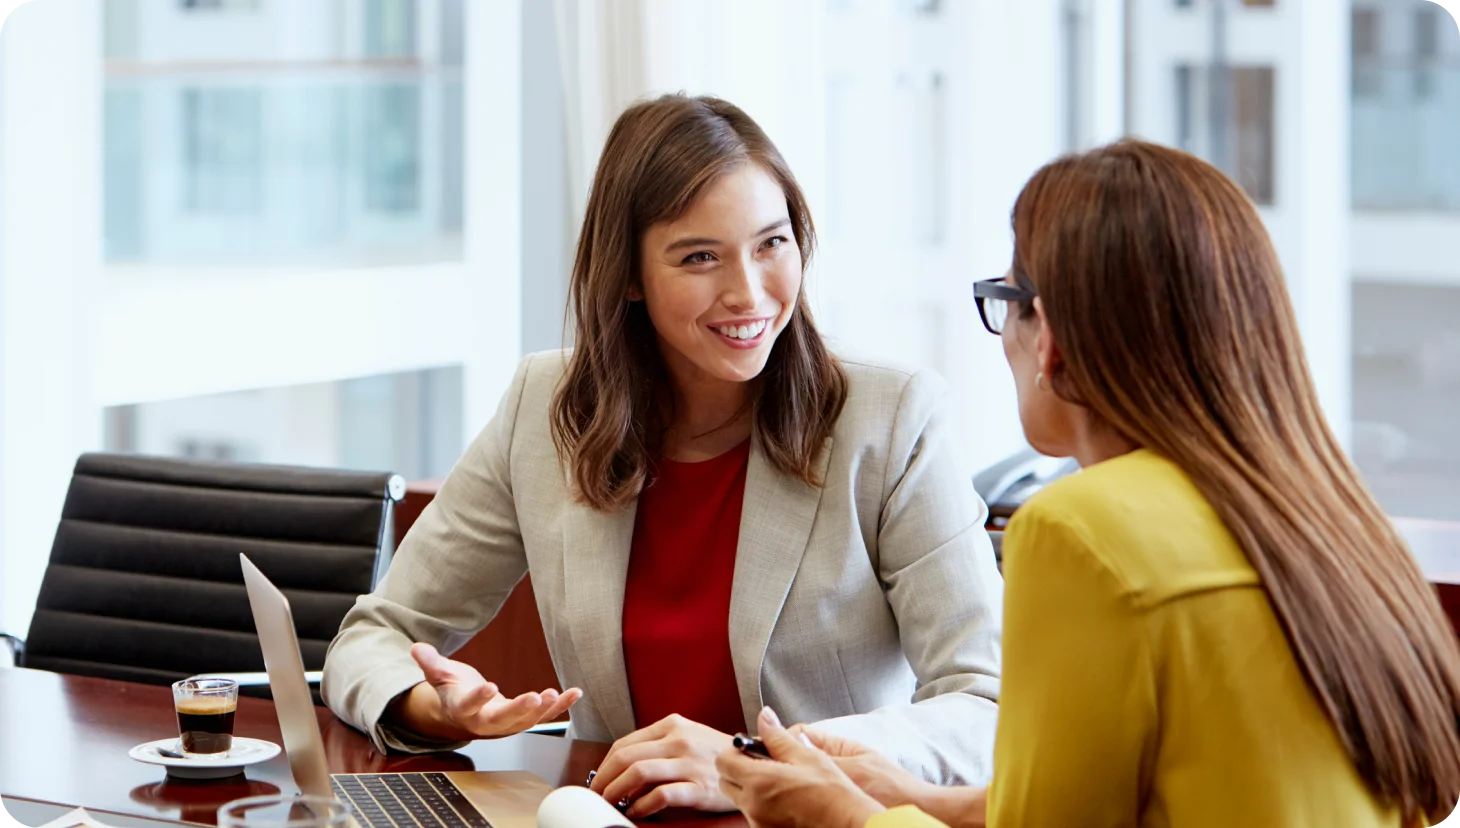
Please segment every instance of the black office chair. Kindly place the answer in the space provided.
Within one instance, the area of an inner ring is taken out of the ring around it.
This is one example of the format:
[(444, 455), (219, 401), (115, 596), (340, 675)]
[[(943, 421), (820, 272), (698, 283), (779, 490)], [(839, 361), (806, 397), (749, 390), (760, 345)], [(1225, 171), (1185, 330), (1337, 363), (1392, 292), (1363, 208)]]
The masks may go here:
[(197, 674), (242, 673), (245, 694), (268, 696), (262, 656), (238, 560), (242, 551), (289, 596), (307, 670), (321, 670), (328, 645), (357, 596), (370, 591), (388, 566), (392, 545), (392, 509), (406, 489), (399, 475), (294, 467), (232, 464), (98, 453), (82, 455), (77, 461), (26, 642), (7, 637), (21, 667), (153, 684), (167, 684)]
[(1001, 530), (1019, 507), (1034, 494), (1059, 478), (1078, 471), (1078, 462), (1071, 458), (1050, 458), (1026, 448), (975, 474), (973, 480), (974, 489), (989, 507), (989, 528)]

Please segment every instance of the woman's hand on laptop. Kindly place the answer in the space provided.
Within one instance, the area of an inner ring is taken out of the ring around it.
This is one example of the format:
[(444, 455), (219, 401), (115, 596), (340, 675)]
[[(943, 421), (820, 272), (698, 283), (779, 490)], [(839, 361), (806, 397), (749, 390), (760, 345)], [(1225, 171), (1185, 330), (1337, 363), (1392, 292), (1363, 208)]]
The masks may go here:
[(405, 694), (398, 714), (407, 729), (425, 736), (461, 740), (507, 736), (521, 732), (537, 724), (557, 719), (582, 697), (581, 689), (570, 688), (562, 692), (552, 689), (526, 693), (510, 699), (500, 693), (496, 685), (488, 681), (473, 666), (444, 657), (430, 644), (416, 643), (410, 652), (425, 675), (426, 681)]

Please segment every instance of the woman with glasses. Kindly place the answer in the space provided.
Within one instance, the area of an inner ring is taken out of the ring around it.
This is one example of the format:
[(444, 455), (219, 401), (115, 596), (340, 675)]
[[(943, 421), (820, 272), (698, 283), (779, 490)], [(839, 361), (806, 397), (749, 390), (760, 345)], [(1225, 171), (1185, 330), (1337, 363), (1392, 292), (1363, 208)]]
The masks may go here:
[[(322, 693), (337, 713), (372, 736), (380, 751), (451, 749), (467, 740), (514, 734), (571, 709), (572, 736), (615, 743), (590, 785), (637, 819), (667, 807), (731, 810), (718, 785), (715, 758), (768, 702), (788, 717), (872, 744), (923, 778), (974, 782), (988, 779), (997, 709), (1000, 579), (984, 524), (987, 513), (952, 451), (942, 381), (930, 374), (837, 357), (823, 341), (810, 312), (802, 278), (816, 241), (805, 197), (775, 145), (744, 112), (723, 100), (670, 95), (632, 105), (608, 135), (592, 185), (569, 286), (577, 347), (523, 360), (498, 410), (406, 536), (384, 581), (350, 611), (326, 658)], [(530, 575), (552, 660), (564, 688), (509, 698), (473, 667), (444, 657), (486, 625), (525, 574)]]
[(1460, 788), (1460, 652), (1436, 597), (1323, 420), (1275, 251), (1250, 200), (1221, 172), (1190, 155), (1134, 140), (1053, 162), (1030, 180), (1013, 209), (1015, 252), (1010, 274), (973, 289), (985, 327), (1000, 338), (1014, 377), (1025, 435), (1044, 454), (1076, 457), (1084, 469), (1032, 497), (1015, 515), (1005, 535), (1004, 683), (991, 788), (938, 789), (907, 777), (855, 743), (810, 732), (821, 751), (800, 744), (766, 717), (761, 730), (779, 764), (721, 755), (722, 787), (758, 825), (877, 826), (957, 825), (1040, 826), (1409, 826), (1435, 823), (1452, 813)]

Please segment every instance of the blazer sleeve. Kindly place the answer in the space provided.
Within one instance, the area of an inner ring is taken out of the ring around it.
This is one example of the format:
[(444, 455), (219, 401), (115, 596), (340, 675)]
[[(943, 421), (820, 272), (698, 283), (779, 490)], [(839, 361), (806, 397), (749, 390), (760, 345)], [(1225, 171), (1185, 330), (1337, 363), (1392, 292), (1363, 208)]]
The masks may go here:
[(985, 527), (987, 510), (964, 472), (949, 439), (943, 381), (931, 372), (918, 372), (904, 386), (892, 424), (875, 562), (884, 593), (898, 623), (902, 650), (917, 679), (910, 703), (816, 723), (816, 727), (864, 743), (928, 780), (942, 784), (982, 785), (990, 779), (1000, 683), (1002, 582)]
[(381, 722), (382, 713), (393, 699), (425, 678), (408, 652), (413, 642), (428, 642), (446, 654), (456, 651), (491, 620), (528, 569), (514, 501), (509, 466), (513, 432), (533, 357), (523, 360), (493, 419), (475, 439), (401, 543), (384, 578), (348, 612), (326, 655), (321, 691), (326, 702), (339, 717), (368, 734), (378, 749), (414, 752), (458, 748), (459, 743), (432, 743)]

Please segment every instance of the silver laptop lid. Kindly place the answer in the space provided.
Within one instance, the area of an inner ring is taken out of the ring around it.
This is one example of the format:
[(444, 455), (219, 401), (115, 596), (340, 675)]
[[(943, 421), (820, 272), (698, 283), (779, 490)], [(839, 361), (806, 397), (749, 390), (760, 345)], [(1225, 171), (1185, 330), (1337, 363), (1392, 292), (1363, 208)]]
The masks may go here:
[(240, 562), (259, 638), (286, 751), (294, 780), (304, 794), (333, 797), (323, 742), (309, 688), (288, 600), (245, 555), (240, 554)]

